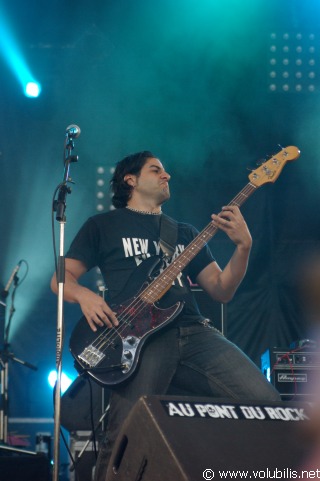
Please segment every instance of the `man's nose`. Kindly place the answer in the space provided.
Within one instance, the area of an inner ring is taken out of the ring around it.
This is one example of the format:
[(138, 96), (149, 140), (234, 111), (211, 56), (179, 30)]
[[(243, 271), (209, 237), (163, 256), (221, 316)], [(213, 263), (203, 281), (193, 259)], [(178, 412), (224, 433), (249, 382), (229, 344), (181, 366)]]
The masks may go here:
[(169, 181), (171, 177), (170, 174), (164, 171), (162, 174), (161, 178), (162, 176), (162, 178), (167, 180), (168, 181)]

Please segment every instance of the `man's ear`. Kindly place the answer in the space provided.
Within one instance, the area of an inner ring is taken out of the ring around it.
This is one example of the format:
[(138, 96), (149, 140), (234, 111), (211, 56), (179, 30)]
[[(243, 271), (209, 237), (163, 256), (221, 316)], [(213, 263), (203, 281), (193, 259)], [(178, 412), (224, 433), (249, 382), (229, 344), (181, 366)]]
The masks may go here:
[(124, 178), (124, 180), (129, 186), (134, 187), (135, 185), (135, 176), (131, 174), (127, 174)]

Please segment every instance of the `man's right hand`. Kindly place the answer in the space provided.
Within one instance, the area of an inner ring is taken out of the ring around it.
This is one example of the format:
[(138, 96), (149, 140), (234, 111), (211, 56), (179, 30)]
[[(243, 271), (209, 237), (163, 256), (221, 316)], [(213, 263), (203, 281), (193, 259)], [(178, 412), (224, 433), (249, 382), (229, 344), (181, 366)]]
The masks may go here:
[[(78, 303), (90, 327), (94, 331), (98, 330), (96, 326), (101, 326), (105, 325), (110, 328), (120, 325), (115, 314), (104, 300), (103, 298), (89, 289), (79, 284), (78, 280), (87, 270), (86, 266), (81, 261), (73, 259), (66, 258), (65, 263), (64, 299), (69, 302)], [(56, 275), (54, 274), (51, 281), (51, 289), (57, 294), (58, 290)]]
[(114, 327), (119, 325), (118, 321), (115, 314), (104, 300), (104, 299), (90, 290), (84, 287), (81, 289), (81, 293), (78, 299), (81, 309), (90, 327), (94, 331), (96, 331), (98, 326), (102, 327), (105, 324), (108, 328)]

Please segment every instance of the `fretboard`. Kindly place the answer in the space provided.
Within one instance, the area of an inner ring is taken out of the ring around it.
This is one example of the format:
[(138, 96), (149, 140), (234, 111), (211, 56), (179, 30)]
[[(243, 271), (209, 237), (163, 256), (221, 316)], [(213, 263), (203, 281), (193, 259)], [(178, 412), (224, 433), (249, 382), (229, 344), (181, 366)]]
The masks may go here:
[[(154, 280), (140, 293), (140, 297), (146, 302), (151, 304), (161, 298), (181, 272), (210, 240), (216, 233), (219, 229), (210, 222), (194, 239), (172, 263), (162, 271), (162, 273)], [(249, 182), (228, 205), (236, 205), (240, 207), (257, 188), (255, 185)]]

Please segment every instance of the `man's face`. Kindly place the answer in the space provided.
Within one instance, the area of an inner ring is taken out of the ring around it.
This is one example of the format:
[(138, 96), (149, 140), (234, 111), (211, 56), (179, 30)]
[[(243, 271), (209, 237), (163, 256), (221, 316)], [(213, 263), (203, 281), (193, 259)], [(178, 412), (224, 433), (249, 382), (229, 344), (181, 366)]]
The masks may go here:
[(170, 198), (169, 182), (170, 176), (165, 170), (159, 159), (153, 158), (149, 158), (141, 169), (139, 176), (131, 176), (134, 189), (133, 190), (132, 195), (144, 199), (153, 199), (160, 204), (164, 202)]

